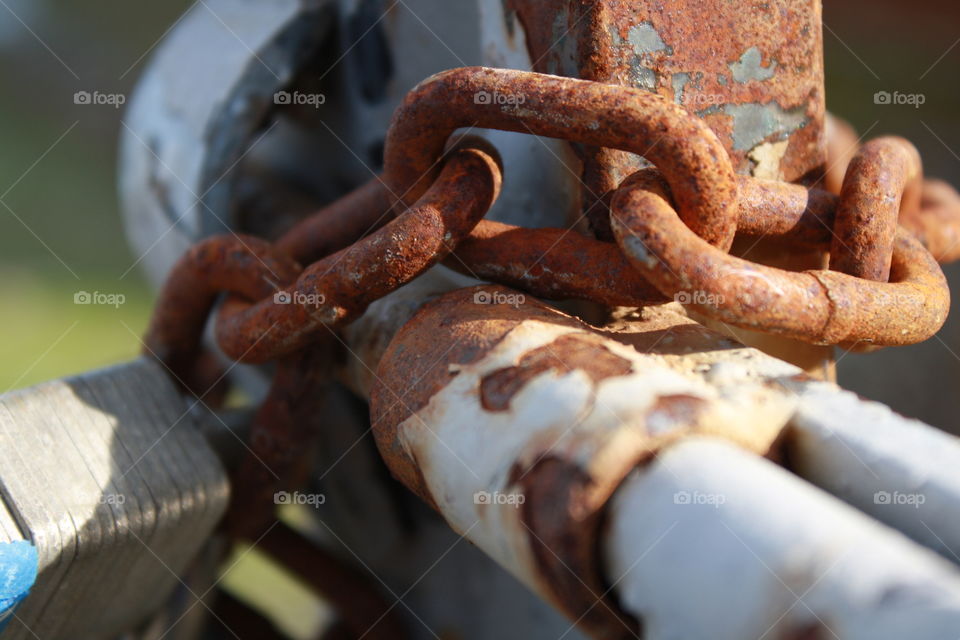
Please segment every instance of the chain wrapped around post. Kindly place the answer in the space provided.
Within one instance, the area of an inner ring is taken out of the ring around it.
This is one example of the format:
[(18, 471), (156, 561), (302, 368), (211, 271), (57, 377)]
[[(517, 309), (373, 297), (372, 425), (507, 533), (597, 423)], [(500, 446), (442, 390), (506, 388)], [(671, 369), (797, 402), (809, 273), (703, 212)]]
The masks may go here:
[[(173, 268), (162, 291), (145, 340), (147, 352), (167, 365), (187, 391), (215, 401), (222, 397), (223, 374), (212, 351), (204, 347), (203, 331), (222, 293), (215, 324), (216, 344), (231, 361), (250, 363), (278, 362), (273, 386), (253, 425), (248, 454), (235, 476), (233, 506), (225, 522), (229, 534), (246, 540), (267, 532), (273, 517), (273, 493), (299, 483), (313, 434), (322, 427), (310, 397), (327, 382), (337, 330), (360, 317), (369, 305), (439, 264), (548, 299), (586, 299), (608, 308), (652, 305), (696, 290), (692, 305), (704, 314), (730, 324), (822, 344), (903, 345), (927, 339), (943, 325), (950, 304), (944, 276), (927, 246), (942, 260), (960, 258), (960, 197), (948, 185), (923, 181), (919, 155), (907, 141), (883, 137), (851, 151), (841, 180), (828, 173), (828, 190), (736, 175), (723, 145), (704, 122), (661, 96), (637, 89), (521, 71), (472, 67), (450, 70), (422, 81), (397, 109), (387, 136), (384, 173), (297, 224), (275, 243), (251, 236), (225, 235), (206, 239), (188, 251)], [(495, 128), (641, 154), (656, 167), (634, 172), (611, 194), (608, 219), (615, 243), (563, 229), (528, 229), (482, 219), (499, 194), (502, 171), (496, 150), (469, 137), (451, 146), (450, 137), (461, 127)], [(789, 246), (830, 249), (830, 269), (792, 272), (756, 264), (727, 254), (736, 235), (777, 237)], [(378, 441), (393, 473), (431, 502), (415, 460), (404, 459), (392, 438), (378, 432)], [(584, 593), (556, 566), (555, 597), (568, 612), (583, 613)], [(567, 523), (554, 531), (538, 520), (533, 528), (546, 536), (564, 536)], [(477, 100), (484, 94), (523, 95), (524, 101)], [(567, 345), (576, 353), (597, 352), (596, 345)], [(589, 581), (598, 582), (599, 568), (583, 564)], [(592, 528), (598, 515), (592, 511), (584, 516)], [(597, 498), (597, 513), (610, 495)], [(611, 490), (623, 477), (610, 478)], [(543, 367), (556, 365), (544, 355)], [(504, 389), (488, 389), (494, 398)]]

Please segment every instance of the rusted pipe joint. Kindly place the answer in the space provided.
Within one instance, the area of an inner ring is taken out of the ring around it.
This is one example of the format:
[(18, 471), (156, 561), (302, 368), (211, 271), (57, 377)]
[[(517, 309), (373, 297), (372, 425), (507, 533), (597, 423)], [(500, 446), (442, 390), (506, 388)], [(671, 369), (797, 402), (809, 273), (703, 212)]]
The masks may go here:
[(652, 366), (638, 351), (536, 301), (524, 301), (516, 290), (488, 285), (457, 290), (429, 302), (397, 332), (380, 361), (370, 400), (372, 429), (379, 449), (393, 475), (442, 514), (448, 523), (596, 637), (633, 637), (636, 622), (619, 612), (603, 571), (598, 537), (610, 498), (631, 471), (677, 441), (696, 435), (718, 436), (754, 452), (767, 453), (792, 409), (792, 404), (755, 400), (765, 408), (762, 417), (744, 421), (741, 406), (726, 402), (710, 386), (665, 367)]

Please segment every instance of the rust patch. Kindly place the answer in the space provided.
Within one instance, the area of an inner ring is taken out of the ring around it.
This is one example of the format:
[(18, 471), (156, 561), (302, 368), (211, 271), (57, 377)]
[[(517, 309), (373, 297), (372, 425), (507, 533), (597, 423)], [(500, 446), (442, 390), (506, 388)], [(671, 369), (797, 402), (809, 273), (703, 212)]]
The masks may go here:
[[(481, 149), (465, 146), (452, 151), (444, 163), (436, 166), (440, 172), (436, 180), (413, 204), (384, 226), (350, 246), (305, 268), (295, 281), (276, 293), (255, 303), (234, 299), (223, 305), (217, 319), (216, 331), (219, 345), (225, 354), (238, 361), (259, 363), (290, 353), (312, 342), (324, 329), (342, 326), (358, 318), (368, 305), (412, 280), (442, 260), (462, 238), (466, 237), (484, 215), (499, 193), (501, 174), (497, 158)], [(379, 186), (371, 197), (373, 202), (379, 202)]]
[[(824, 110), (822, 32), (819, 6), (804, 0), (781, 0), (743, 5), (722, 0), (701, 0), (694, 10), (663, 2), (601, 2), (505, 0), (525, 28), (528, 50), (536, 71), (643, 89), (669, 99), (702, 117), (724, 145), (737, 172), (746, 175), (755, 167), (750, 152), (760, 143), (787, 143), (773, 170), (789, 182), (822, 174), (825, 158), (821, 142)], [(583, 206), (586, 210), (598, 197), (617, 186), (625, 176), (644, 165), (637, 155), (590, 145), (576, 149), (583, 162)], [(702, 38), (702, 33), (714, 34), (713, 38)]]
[(502, 368), (484, 376), (480, 384), (481, 405), (488, 411), (508, 411), (512, 398), (530, 381), (548, 371), (564, 374), (574, 370), (580, 370), (587, 374), (595, 384), (609, 377), (621, 376), (630, 373), (632, 365), (629, 361), (612, 353), (598, 338), (587, 335), (564, 335), (547, 345), (525, 353), (516, 366)]
[(269, 298), (282, 286), (294, 281), (301, 271), (300, 265), (265, 240), (251, 236), (228, 234), (208, 238), (190, 248), (173, 267), (157, 301), (144, 342), (144, 354), (162, 361), (180, 384), (199, 397), (204, 396), (215, 382), (223, 378), (223, 368), (202, 341), (204, 327), (220, 293), (226, 292), (247, 300)]
[[(899, 203), (899, 223), (912, 232), (940, 263), (951, 262), (960, 258), (960, 195), (950, 184), (934, 179), (923, 179), (921, 163), (914, 147), (907, 140), (886, 138), (900, 142), (907, 154), (905, 167), (908, 180)], [(843, 184), (847, 179), (848, 169), (858, 154), (863, 155), (865, 148), (860, 148), (858, 135), (850, 124), (828, 113), (827, 124), (827, 135), (828, 171), (824, 181), (826, 190), (839, 195), (843, 190)], [(866, 172), (876, 171), (878, 167), (867, 164)], [(893, 158), (894, 163), (904, 161)], [(888, 189), (890, 185), (877, 185)]]
[(396, 334), (381, 358), (376, 376), (377, 383), (370, 390), (370, 410), (371, 424), (378, 449), (395, 477), (429, 503), (433, 501), (424, 484), (418, 462), (412, 458), (400, 441), (398, 427), (413, 414), (419, 411), (457, 375), (454, 367), (478, 361), (493, 349), (517, 326), (526, 320), (539, 320), (581, 329), (581, 322), (550, 309), (538, 301), (528, 299), (517, 307), (509, 305), (478, 304), (474, 302), (477, 293), (484, 292), (492, 296), (513, 294), (512, 290), (494, 284), (457, 290), (443, 295), (425, 304)]
[(830, 256), (830, 269), (885, 283), (889, 278), (892, 252), (902, 202), (911, 210), (920, 201), (923, 177), (919, 153), (913, 145), (901, 138), (885, 137), (869, 141), (861, 147), (851, 160), (843, 181), (833, 230), (834, 234)]
[[(608, 306), (634, 306), (644, 303), (664, 301), (665, 297), (635, 270), (610, 237), (610, 242), (602, 242), (568, 229), (552, 228), (529, 229), (483, 219), (445, 261), (445, 265), (466, 275), (494, 281), (529, 292), (541, 298), (590, 300)], [(609, 210), (601, 202), (596, 209), (609, 226)]]
[[(671, 99), (639, 89), (515, 70), (466, 67), (438, 73), (412, 89), (395, 113), (385, 143), (384, 183), (408, 205), (419, 199), (437, 176), (436, 164), (451, 134), (463, 127), (490, 128), (559, 138), (598, 148), (611, 148), (641, 154), (661, 169), (668, 183), (675, 187), (678, 213), (690, 228), (713, 245), (727, 251), (736, 232), (736, 178), (729, 156), (717, 136), (705, 123), (673, 103)], [(506, 93), (523, 97), (523, 104), (501, 105), (475, 100), (475, 95)], [(600, 195), (610, 189), (592, 189)]]
[(609, 595), (611, 591), (600, 564), (599, 535), (602, 523), (603, 508), (622, 478), (618, 476), (614, 482), (600, 482), (574, 463), (557, 457), (545, 457), (528, 470), (515, 466), (510, 473), (511, 481), (519, 478), (518, 485), (527, 499), (521, 507), (521, 520), (533, 534), (527, 537), (543, 588), (551, 594), (562, 611), (595, 637), (643, 637), (642, 622), (622, 611)]
[(687, 394), (672, 394), (659, 397), (647, 413), (647, 428), (650, 433), (655, 435), (696, 424), (701, 413), (707, 408), (708, 404), (704, 399)]

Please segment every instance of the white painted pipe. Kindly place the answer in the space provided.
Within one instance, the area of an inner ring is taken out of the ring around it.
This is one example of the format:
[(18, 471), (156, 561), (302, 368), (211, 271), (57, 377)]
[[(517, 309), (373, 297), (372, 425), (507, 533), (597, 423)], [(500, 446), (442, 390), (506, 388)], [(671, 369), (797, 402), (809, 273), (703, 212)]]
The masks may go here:
[(793, 387), (801, 399), (790, 423), (785, 441), (790, 468), (801, 476), (936, 551), (951, 561), (960, 563), (960, 439), (915, 420), (908, 420), (879, 403), (865, 401), (852, 393), (838, 390), (834, 385), (806, 382)]
[[(448, 523), (530, 587), (594, 629), (617, 635), (617, 619), (591, 617), (582, 593), (572, 593), (557, 565), (574, 566), (598, 612), (612, 604), (592, 576), (591, 554), (600, 550), (604, 576), (626, 611), (641, 622), (649, 639), (734, 638), (901, 638), (908, 628), (916, 638), (945, 638), (947, 629), (960, 629), (960, 576), (953, 565), (757, 454), (782, 452), (778, 435), (801, 416), (846, 396), (834, 385), (811, 386), (798, 369), (748, 348), (703, 348), (712, 335), (667, 309), (645, 311), (645, 320), (612, 327), (604, 338), (570, 318), (531, 303), (477, 308), (474, 289), (450, 293), (423, 310), (390, 344), (370, 406), (381, 449), (396, 475), (438, 509)], [(877, 409), (855, 398), (845, 419), (862, 430), (871, 426)], [(432, 394), (406, 396), (398, 409), (394, 397), (405, 392), (409, 375)], [(651, 354), (630, 347), (653, 334), (666, 354)], [(591, 540), (593, 513), (609, 522), (608, 533)], [(485, 286), (489, 299), (508, 299), (508, 291)], [(457, 353), (459, 335), (472, 344), (464, 354)], [(827, 394), (826, 400), (811, 393), (817, 387)]]
[(771, 463), (720, 440), (693, 438), (668, 447), (648, 466), (631, 474), (609, 504), (609, 527), (604, 541), (606, 574), (625, 610), (643, 620), (646, 640), (716, 640), (830, 638), (849, 640), (943, 640), (960, 636), (960, 575), (948, 562)]

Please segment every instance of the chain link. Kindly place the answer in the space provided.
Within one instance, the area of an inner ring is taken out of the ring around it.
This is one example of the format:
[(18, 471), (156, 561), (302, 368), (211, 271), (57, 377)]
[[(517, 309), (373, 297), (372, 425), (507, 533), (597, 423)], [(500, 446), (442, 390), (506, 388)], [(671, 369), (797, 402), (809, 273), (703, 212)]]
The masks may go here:
[[(943, 325), (950, 303), (946, 282), (931, 249), (942, 262), (960, 257), (960, 195), (945, 183), (923, 180), (918, 152), (902, 138), (879, 138), (860, 147), (831, 139), (829, 149), (845, 149), (832, 159), (824, 178), (832, 190), (735, 175), (723, 145), (703, 121), (654, 93), (614, 85), (513, 70), (462, 68), (435, 75), (416, 87), (397, 110), (387, 136), (384, 174), (297, 224), (274, 244), (259, 238), (234, 234), (207, 238), (188, 251), (174, 267), (160, 295), (145, 341), (147, 351), (162, 360), (195, 395), (221, 399), (223, 374), (213, 353), (203, 347), (203, 332), (221, 294), (227, 294), (216, 314), (216, 338), (220, 348), (232, 360), (253, 363), (280, 361), (268, 399), (256, 417), (247, 460), (241, 464), (227, 527), (237, 537), (256, 537), (270, 524), (271, 508), (253, 509), (275, 491), (295, 484), (305, 446), (319, 426), (295, 408), (328, 379), (334, 331), (358, 318), (368, 306), (438, 263), (545, 298), (590, 300), (605, 306), (638, 306), (678, 299), (723, 322), (822, 344), (900, 345), (927, 339)], [(591, 214), (596, 238), (565, 229), (527, 229), (482, 219), (500, 192), (501, 168), (497, 153), (486, 142), (466, 137), (451, 145), (454, 130), (466, 125), (515, 131), (641, 154), (657, 168), (639, 170), (614, 189)], [(789, 248), (829, 251), (830, 269), (792, 272), (756, 264), (728, 254), (735, 237), (773, 237)], [(476, 95), (524, 95), (522, 103), (477, 100)], [(849, 129), (834, 126), (838, 136), (851, 136)]]

